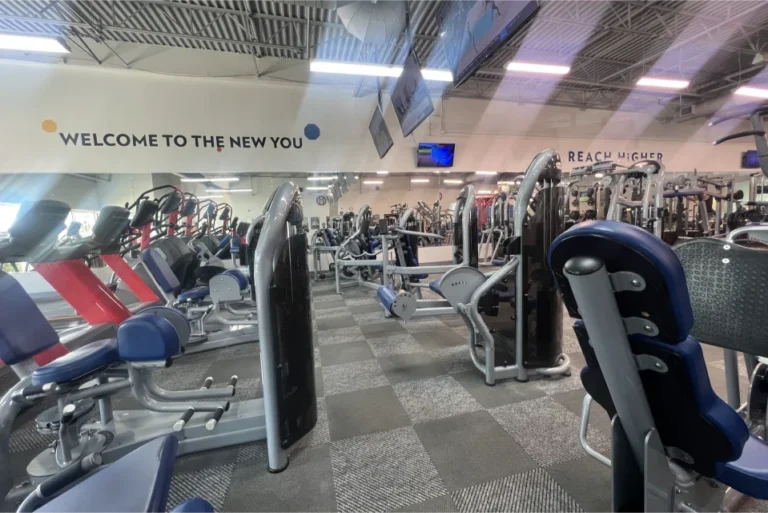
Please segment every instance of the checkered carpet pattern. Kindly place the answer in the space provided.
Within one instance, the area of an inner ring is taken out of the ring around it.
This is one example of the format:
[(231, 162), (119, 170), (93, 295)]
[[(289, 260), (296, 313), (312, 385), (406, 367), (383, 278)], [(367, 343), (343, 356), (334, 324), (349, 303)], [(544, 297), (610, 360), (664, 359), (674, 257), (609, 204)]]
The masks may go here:
[[(190, 496), (201, 496), (211, 501), (217, 511), (608, 511), (610, 507), (610, 470), (585, 454), (578, 442), (580, 412), (584, 393), (578, 375), (584, 361), (566, 315), (563, 348), (571, 358), (573, 369), (571, 377), (533, 378), (528, 382), (502, 381), (491, 387), (485, 385), (481, 374), (470, 364), (466, 326), (458, 316), (423, 318), (406, 322), (386, 318), (374, 292), (353, 288), (337, 296), (331, 279), (312, 284), (315, 365), (319, 416), (317, 425), (292, 454), (289, 467), (280, 474), (268, 474), (264, 442), (179, 457), (168, 504), (169, 509)], [(158, 374), (159, 385), (172, 389), (198, 387), (208, 375), (223, 386), (234, 373), (240, 377), (237, 396), (246, 399), (262, 396), (258, 344), (248, 344), (202, 354), (185, 356)], [(25, 465), (51, 439), (36, 434), (30, 415), (18, 422), (12, 445), (13, 467), (21, 474)], [(593, 404), (589, 438), (592, 446), (607, 455), (610, 445), (610, 422), (603, 409)], [(712, 382), (717, 392), (725, 394), (721, 349), (704, 347)], [(126, 393), (115, 401), (118, 409), (139, 407)], [(768, 511), (766, 505), (754, 501), (747, 504), (747, 510)]]

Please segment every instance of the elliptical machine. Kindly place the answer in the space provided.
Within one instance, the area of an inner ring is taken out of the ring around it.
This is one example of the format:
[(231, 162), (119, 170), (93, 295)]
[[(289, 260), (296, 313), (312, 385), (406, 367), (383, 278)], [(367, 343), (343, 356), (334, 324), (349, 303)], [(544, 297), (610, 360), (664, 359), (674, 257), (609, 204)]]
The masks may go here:
[[(475, 367), (485, 375), (486, 384), (493, 386), (498, 379), (515, 378), (519, 381), (527, 381), (530, 372), (546, 376), (570, 375), (570, 359), (562, 351), (562, 301), (548, 267), (547, 254), (552, 241), (564, 230), (564, 187), (558, 185), (561, 177), (560, 157), (556, 150), (548, 149), (536, 156), (528, 167), (519, 191), (514, 213), (514, 236), (507, 238), (503, 245), (507, 261), (496, 273), (487, 276), (478, 270), (476, 251), (469, 255), (469, 265), (455, 268), (444, 275), (438, 284), (441, 293), (463, 318), (469, 330), (469, 353)], [(457, 241), (470, 236), (469, 248), (477, 248), (477, 216), (469, 216), (469, 226), (454, 225)], [(478, 346), (485, 347), (484, 356), (478, 355)]]

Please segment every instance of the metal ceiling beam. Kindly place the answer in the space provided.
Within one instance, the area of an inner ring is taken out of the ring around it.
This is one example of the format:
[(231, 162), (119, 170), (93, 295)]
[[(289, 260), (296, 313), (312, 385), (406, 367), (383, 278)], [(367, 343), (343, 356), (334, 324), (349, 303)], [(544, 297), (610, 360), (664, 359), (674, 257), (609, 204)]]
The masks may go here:
[[(164, 32), (135, 28), (119, 27), (104, 25), (99, 27), (104, 32), (141, 35), (157, 37), (186, 39), (186, 40), (227, 44), (242, 45), (248, 47), (267, 48), (281, 50), (290, 50), (298, 53), (302, 53), (302, 48), (283, 45), (228, 39), (205, 36), (200, 36), (169, 32)], [(70, 30), (74, 28), (89, 31), (93, 30), (89, 24), (85, 23), (48, 19), (32, 18), (12, 15), (0, 14), (0, 21), (4, 20), (18, 22), (47, 24), (66, 28)], [(92, 35), (87, 34), (89, 38)], [(120, 42), (126, 41), (118, 40)]]
[[(702, 19), (715, 22), (719, 22), (723, 19), (714, 16), (683, 10), (667, 7), (659, 3), (654, 3), (648, 6), (653, 10), (670, 14), (685, 16), (685, 17)], [(756, 25), (752, 25), (748, 23), (739, 22), (740, 26), (754, 30), (765, 30), (765, 27), (761, 27)], [(641, 1), (635, 0), (625, 0), (628, 5), (641, 6), (647, 5), (645, 0)]]
[[(605, 83), (574, 78), (566, 75), (561, 77), (553, 78), (552, 81), (566, 82), (573, 84), (600, 88), (601, 89), (614, 89), (634, 92), (642, 94), (659, 95), (669, 95), (673, 94), (705, 99), (704, 95), (693, 92), (683, 92), (677, 91), (673, 93), (669, 93), (662, 91), (655, 91), (639, 89), (633, 85), (629, 85), (622, 83)], [(490, 75), (499, 77), (503, 79), (508, 73), (502, 69), (497, 69), (481, 68), (477, 73), (483, 75)]]
[[(635, 63), (622, 69), (601, 78), (600, 81), (602, 83), (627, 72), (650, 61), (654, 61), (669, 51), (678, 48), (698, 39), (703, 36), (706, 32), (697, 32), (696, 34), (685, 39), (677, 42), (665, 49), (643, 58)], [(765, 7), (766, 3), (758, 2), (737, 14), (731, 18), (720, 22), (710, 27), (710, 30), (715, 30), (721, 27), (732, 23), (736, 20)]]

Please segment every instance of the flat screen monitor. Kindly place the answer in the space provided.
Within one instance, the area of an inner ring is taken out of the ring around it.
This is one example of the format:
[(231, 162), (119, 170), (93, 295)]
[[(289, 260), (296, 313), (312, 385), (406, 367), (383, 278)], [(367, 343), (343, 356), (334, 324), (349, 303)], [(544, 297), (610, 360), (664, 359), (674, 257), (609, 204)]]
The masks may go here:
[(373, 115), (369, 124), (369, 130), (380, 159), (384, 158), (384, 157), (393, 145), (393, 141), (379, 106), (377, 105), (375, 108)]
[(454, 162), (455, 144), (439, 143), (419, 143), (417, 154), (417, 167), (452, 167)]
[(406, 59), (403, 70), (391, 93), (391, 99), (404, 137), (408, 136), (426, 119), (432, 114), (434, 108), (427, 85), (421, 73), (419, 61), (415, 54), (411, 51)]
[(454, 85), (458, 86), (474, 74), (481, 64), (512, 36), (517, 33), (539, 8), (537, 0), (478, 0), (476, 1), (463, 1), (447, 2), (441, 25), (441, 36), (446, 56), (454, 78)]
[(760, 164), (758, 154), (756, 150), (750, 150), (742, 152), (741, 159), (741, 168), (748, 169), (755, 169), (760, 168)]

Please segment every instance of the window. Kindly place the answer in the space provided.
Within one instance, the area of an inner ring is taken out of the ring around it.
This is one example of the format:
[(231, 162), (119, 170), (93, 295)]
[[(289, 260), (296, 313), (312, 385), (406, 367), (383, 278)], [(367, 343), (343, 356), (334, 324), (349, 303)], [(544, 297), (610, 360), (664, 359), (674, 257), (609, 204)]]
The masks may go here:
[(20, 208), (22, 204), (8, 203), (0, 203), (0, 232), (7, 232), (13, 224)]
[(67, 227), (73, 222), (79, 222), (81, 225), (79, 232), (80, 237), (86, 237), (92, 235), (93, 227), (97, 219), (99, 212), (97, 211), (84, 210), (72, 209), (66, 220)]

